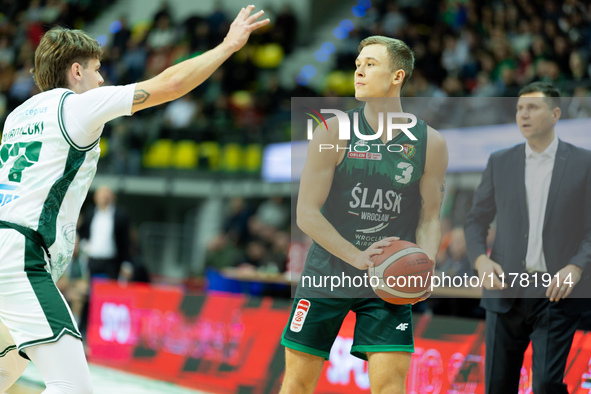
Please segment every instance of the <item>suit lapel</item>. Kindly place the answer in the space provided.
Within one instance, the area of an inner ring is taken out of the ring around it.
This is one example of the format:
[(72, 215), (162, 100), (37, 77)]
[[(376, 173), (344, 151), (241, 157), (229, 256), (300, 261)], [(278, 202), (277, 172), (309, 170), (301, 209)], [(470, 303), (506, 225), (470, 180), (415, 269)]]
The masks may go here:
[(567, 147), (563, 142), (559, 140), (558, 148), (556, 154), (551, 180), (546, 208), (544, 218), (544, 224), (543, 228), (545, 228), (553, 204), (556, 199), (558, 192), (561, 180), (566, 166), (567, 158)]
[(525, 145), (521, 145), (521, 148), (516, 150), (516, 154), (514, 156), (514, 163), (512, 167), (515, 169), (515, 176), (514, 178), (515, 182), (514, 186), (515, 194), (518, 200), (520, 211), (528, 224), (529, 220), (526, 200), (525, 179)]

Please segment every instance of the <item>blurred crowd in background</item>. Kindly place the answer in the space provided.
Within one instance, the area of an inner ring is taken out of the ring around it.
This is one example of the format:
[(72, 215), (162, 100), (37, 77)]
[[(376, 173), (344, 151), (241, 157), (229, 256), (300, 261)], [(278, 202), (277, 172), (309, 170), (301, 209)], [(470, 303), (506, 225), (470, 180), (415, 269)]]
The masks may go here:
[[(374, 0), (366, 15), (355, 21), (355, 26), (337, 47), (335, 68), (324, 76), (320, 85), (281, 84), (278, 70), (294, 50), (306, 48), (315, 29), (301, 30), (302, 23), (288, 5), (260, 4), (272, 21), (269, 26), (253, 35), (245, 48), (231, 58), (202, 85), (182, 99), (137, 114), (129, 119), (113, 121), (106, 126), (101, 142), (102, 151), (98, 174), (152, 175), (149, 157), (162, 158), (163, 152), (174, 153), (161, 147), (183, 141), (191, 154), (200, 149), (197, 161), (177, 171), (165, 162), (166, 175), (195, 176), (189, 169), (217, 169), (210, 153), (230, 144), (247, 146), (262, 147), (271, 142), (290, 141), (290, 98), (306, 96), (350, 96), (354, 94), (352, 78), (359, 42), (368, 35), (384, 35), (403, 39), (415, 51), (416, 67), (402, 94), (413, 97), (515, 96), (522, 86), (536, 80), (547, 81), (559, 87), (565, 96), (588, 96), (591, 85), (591, 2), (577, 0)], [(173, 6), (164, 1), (151, 20), (130, 25), (124, 15), (111, 26), (112, 37), (105, 43), (101, 70), (106, 85), (125, 84), (153, 77), (170, 65), (208, 50), (221, 42), (234, 15), (227, 12), (219, 0), (210, 15), (184, 15), (182, 19), (174, 18)], [(29, 72), (33, 65), (34, 51), (43, 33), (55, 24), (84, 29), (116, 0), (50, 0), (40, 1), (0, 0), (0, 121), (19, 104), (38, 91)], [(230, 201), (222, 232), (207, 247), (207, 265), (217, 269), (245, 264), (271, 272), (284, 272), (288, 263), (291, 217), (289, 200), (277, 197), (250, 201), (238, 197)], [(470, 271), (466, 256), (462, 225), (471, 200), (471, 192), (448, 190), (443, 215), (444, 236), (437, 269), (461, 275)], [(159, 141), (168, 141), (164, 144), (150, 156), (150, 149)]]

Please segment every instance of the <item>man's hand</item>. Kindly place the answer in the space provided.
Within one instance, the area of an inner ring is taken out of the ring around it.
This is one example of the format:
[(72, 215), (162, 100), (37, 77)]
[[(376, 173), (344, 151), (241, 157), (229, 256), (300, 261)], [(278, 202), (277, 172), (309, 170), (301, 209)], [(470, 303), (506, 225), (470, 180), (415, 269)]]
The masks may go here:
[[(504, 288), (503, 284), (499, 278), (499, 275), (504, 274), (504, 272), (500, 264), (496, 263), (487, 256), (483, 254), (478, 257), (475, 262), (475, 267), (478, 272), (478, 276), (483, 279), (483, 285), (486, 289), (491, 290), (499, 290)], [(492, 273), (492, 282), (491, 284), (490, 275)]]
[(582, 274), (582, 269), (574, 264), (569, 264), (560, 270), (553, 278), (546, 292), (546, 296), (549, 297), (549, 302), (557, 302), (561, 299), (563, 299), (570, 295), (575, 285), (580, 281)]
[(224, 44), (227, 44), (233, 52), (240, 50), (246, 43), (251, 33), (255, 30), (266, 25), (271, 21), (268, 18), (261, 21), (257, 21), (265, 12), (262, 10), (250, 16), (255, 7), (254, 5), (250, 5), (245, 8), (242, 8), (236, 18), (232, 23), (228, 32), (224, 40)]
[(363, 251), (359, 251), (353, 259), (349, 264), (361, 270), (366, 270), (370, 267), (374, 267), (374, 263), (371, 258), (375, 255), (383, 253), (383, 248), (389, 246), (391, 242), (401, 239), (398, 237), (388, 237), (381, 240), (370, 245), (367, 249)]

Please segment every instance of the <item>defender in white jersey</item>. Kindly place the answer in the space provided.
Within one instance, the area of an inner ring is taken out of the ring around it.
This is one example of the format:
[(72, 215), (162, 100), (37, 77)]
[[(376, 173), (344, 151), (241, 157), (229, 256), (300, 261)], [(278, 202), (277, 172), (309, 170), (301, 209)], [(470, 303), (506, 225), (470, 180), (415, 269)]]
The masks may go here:
[(55, 28), (46, 33), (35, 53), (34, 79), (42, 92), (29, 99), (9, 115), (4, 126), (0, 148), (0, 393), (4, 393), (20, 376), (31, 359), (43, 375), (47, 387), (43, 394), (83, 394), (92, 392), (89, 373), (78, 328), (67, 304), (54, 283), (62, 274), (70, 260), (74, 248), (76, 225), (80, 210), (95, 173), (100, 151), (98, 142), (105, 123), (117, 117), (130, 115), (137, 111), (176, 99), (189, 92), (209, 77), (230, 55), (244, 46), (251, 32), (269, 23), (268, 19), (258, 21), (264, 11), (251, 14), (255, 6), (248, 6), (240, 11), (222, 44), (200, 56), (175, 65), (150, 80), (131, 85), (97, 88), (104, 82), (99, 72), (101, 51), (97, 42), (82, 31)]

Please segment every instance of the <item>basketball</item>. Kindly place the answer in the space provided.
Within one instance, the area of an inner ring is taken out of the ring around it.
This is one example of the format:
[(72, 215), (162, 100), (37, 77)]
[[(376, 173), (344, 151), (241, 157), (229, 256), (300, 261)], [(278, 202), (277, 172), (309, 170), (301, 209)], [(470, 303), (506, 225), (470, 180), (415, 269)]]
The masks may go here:
[[(399, 240), (391, 242), (390, 246), (383, 248), (383, 253), (373, 256), (374, 267), (368, 268), (372, 288), (379, 297), (391, 304), (403, 305), (412, 303), (419, 300), (429, 290), (434, 263), (419, 246), (411, 242)], [(378, 280), (372, 278), (377, 276)]]

